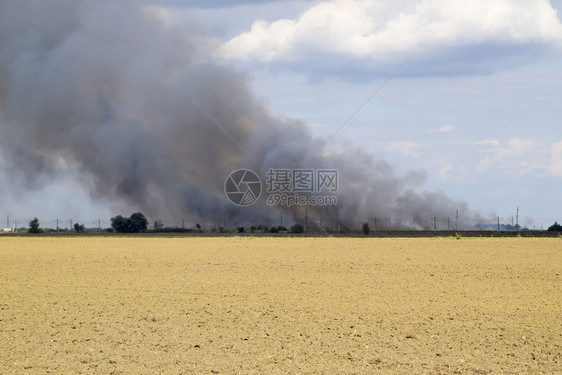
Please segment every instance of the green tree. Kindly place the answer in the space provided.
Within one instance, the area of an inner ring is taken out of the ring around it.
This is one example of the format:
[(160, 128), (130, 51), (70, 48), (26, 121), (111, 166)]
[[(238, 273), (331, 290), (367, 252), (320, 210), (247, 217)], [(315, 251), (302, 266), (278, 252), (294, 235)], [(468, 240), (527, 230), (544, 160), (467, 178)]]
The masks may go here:
[(123, 216), (119, 215), (115, 217), (111, 218), (111, 225), (115, 232), (122, 233), (133, 233), (146, 232), (148, 225), (148, 221), (142, 213), (138, 212), (133, 214), (128, 218), (124, 218)]
[(304, 227), (300, 224), (294, 224), (291, 228), (291, 232), (294, 233), (299, 234), (304, 232)]
[(548, 228), (548, 231), (562, 231), (562, 225), (561, 225), (556, 222), (553, 225)]
[(365, 235), (369, 235), (370, 233), (370, 228), (368, 223), (363, 223), (362, 228), (363, 232)]
[(111, 218), (111, 226), (115, 232), (120, 233), (127, 233), (128, 231), (128, 219), (120, 215), (116, 215), (118, 216)]
[(138, 212), (131, 215), (131, 216), (128, 220), (128, 225), (129, 233), (133, 233), (146, 232), (147, 230), (148, 225), (148, 221), (144, 215), (142, 213)]
[(75, 223), (74, 225), (74, 229), (77, 233), (84, 232), (84, 225), (78, 224), (80, 223)]
[(43, 232), (41, 228), (40, 229), (40, 224), (38, 218), (35, 217), (34, 219), (29, 222), (29, 228), (28, 232), (31, 233), (41, 233)]

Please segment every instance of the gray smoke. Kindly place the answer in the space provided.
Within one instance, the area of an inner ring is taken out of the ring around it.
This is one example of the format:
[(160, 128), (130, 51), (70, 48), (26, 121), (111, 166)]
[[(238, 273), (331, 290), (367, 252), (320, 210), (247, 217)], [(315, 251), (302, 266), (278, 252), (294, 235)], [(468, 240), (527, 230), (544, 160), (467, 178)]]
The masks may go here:
[[(397, 177), (389, 164), (357, 149), (335, 152), (327, 146), (317, 157), (314, 153), (322, 143), (302, 122), (277, 117), (254, 98), (247, 84), (247, 77), (215, 61), (209, 52), (213, 44), (194, 20), (191, 25), (171, 26), (156, 9), (138, 2), (55, 0), (1, 0), (0, 5), (0, 152), (12, 168), (12, 175), (25, 189), (34, 187), (36, 179), (62, 169), (74, 171), (93, 196), (123, 202), (125, 206), (138, 207), (151, 217), (180, 217), (189, 214), (211, 221), (229, 215), (260, 222), (266, 217), (279, 214), (263, 203), (242, 210), (228, 203), (223, 190), (225, 178), (237, 168), (250, 168), (264, 176), (269, 168), (338, 168), (340, 182), (337, 206), (331, 208), (307, 207), (307, 214), (311, 222), (336, 220), (351, 228), (373, 216), (399, 218), (403, 227), (431, 228), (431, 218), (452, 216), (460, 209), (466, 226), (472, 217), (466, 203), (453, 201), (442, 193), (420, 191), (426, 175), (422, 172)], [(287, 208), (287, 222), (303, 220), (304, 207)]]

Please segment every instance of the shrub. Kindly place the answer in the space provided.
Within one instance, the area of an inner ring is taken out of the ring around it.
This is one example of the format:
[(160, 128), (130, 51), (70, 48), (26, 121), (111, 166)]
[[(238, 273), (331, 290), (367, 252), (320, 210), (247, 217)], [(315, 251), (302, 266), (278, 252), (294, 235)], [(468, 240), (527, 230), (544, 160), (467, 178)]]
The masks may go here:
[(299, 234), (304, 232), (304, 227), (300, 224), (296, 224), (291, 227), (291, 232), (294, 233)]
[(365, 235), (369, 235), (370, 233), (370, 228), (368, 223), (363, 223), (362, 228), (363, 232)]

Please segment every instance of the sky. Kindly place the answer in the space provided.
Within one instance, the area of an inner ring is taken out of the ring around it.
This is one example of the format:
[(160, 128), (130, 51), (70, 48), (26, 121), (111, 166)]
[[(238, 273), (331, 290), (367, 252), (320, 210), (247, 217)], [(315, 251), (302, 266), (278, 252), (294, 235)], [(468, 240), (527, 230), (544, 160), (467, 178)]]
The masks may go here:
[[(246, 1), (193, 1), (151, 0), (147, 5), (158, 9), (170, 25), (195, 22), (206, 31), (216, 61), (234, 68), (249, 79), (252, 91), (276, 114), (283, 118), (303, 120), (315, 135), (324, 139), (336, 133), (329, 146), (341, 150), (356, 146), (389, 162), (399, 174), (422, 170), (427, 175), (424, 189), (444, 191), (450, 197), (466, 201), (473, 210), (501, 218), (502, 223), (509, 224), (519, 206), (520, 224), (535, 228), (546, 227), (562, 219), (562, 135), (560, 131), (562, 111), (562, 0), (474, 0), (467, 2), (448, 0), (410, 0)], [(24, 220), (39, 215), (52, 220), (74, 217), (87, 223), (113, 216), (117, 206), (112, 202), (92, 197), (67, 175), (54, 183), (46, 179), (42, 188), (31, 192), (11, 188), (10, 176), (0, 166), (0, 182), (5, 186), (0, 213)]]

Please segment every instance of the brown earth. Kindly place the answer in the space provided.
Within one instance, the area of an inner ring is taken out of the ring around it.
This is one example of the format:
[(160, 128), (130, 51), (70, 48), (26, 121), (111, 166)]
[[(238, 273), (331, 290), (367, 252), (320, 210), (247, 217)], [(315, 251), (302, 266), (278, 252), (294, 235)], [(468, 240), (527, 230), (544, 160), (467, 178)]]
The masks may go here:
[(562, 344), (562, 239), (352, 239), (304, 238), (0, 238), (0, 374), (290, 374), (481, 374), (560, 373)]

